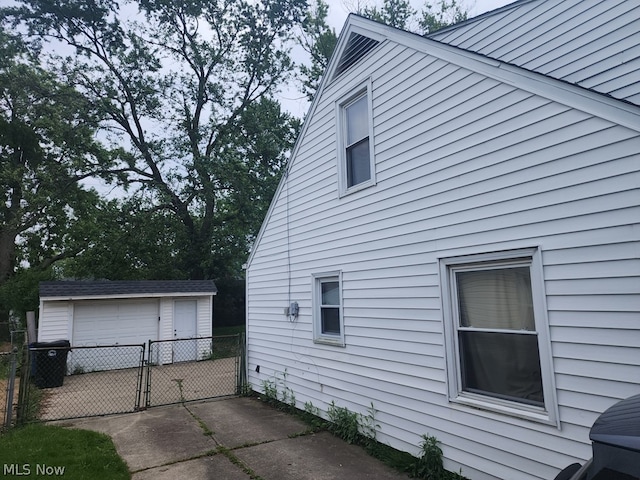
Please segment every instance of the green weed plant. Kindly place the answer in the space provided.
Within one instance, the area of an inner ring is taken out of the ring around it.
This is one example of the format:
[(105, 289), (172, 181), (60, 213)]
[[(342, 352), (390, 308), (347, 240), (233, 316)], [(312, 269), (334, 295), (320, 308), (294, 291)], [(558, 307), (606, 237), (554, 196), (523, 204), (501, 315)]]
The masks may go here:
[(467, 480), (459, 473), (447, 471), (443, 465), (443, 452), (436, 437), (424, 434), (420, 446), (420, 455), (416, 457), (407, 452), (398, 450), (377, 440), (377, 433), (380, 427), (376, 419), (377, 411), (372, 401), (365, 414), (352, 412), (347, 408), (339, 406), (332, 400), (326, 412), (327, 421), (322, 418), (320, 410), (309, 401), (304, 403), (304, 411), (297, 409), (293, 392), (286, 384), (287, 371), (273, 378), (262, 381), (262, 400), (282, 410), (288, 410), (300, 418), (311, 427), (305, 434), (325, 429), (350, 444), (361, 446), (371, 455), (396, 470), (408, 473), (410, 477), (422, 480)]

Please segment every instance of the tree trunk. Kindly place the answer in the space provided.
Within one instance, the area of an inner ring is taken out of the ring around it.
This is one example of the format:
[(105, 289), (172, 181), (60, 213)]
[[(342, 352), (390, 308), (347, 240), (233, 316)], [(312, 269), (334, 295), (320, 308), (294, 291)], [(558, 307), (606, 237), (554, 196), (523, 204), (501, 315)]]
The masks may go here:
[(12, 229), (4, 228), (0, 230), (0, 285), (2, 285), (12, 276), (15, 265), (15, 256), (16, 252), (15, 241), (18, 233)]

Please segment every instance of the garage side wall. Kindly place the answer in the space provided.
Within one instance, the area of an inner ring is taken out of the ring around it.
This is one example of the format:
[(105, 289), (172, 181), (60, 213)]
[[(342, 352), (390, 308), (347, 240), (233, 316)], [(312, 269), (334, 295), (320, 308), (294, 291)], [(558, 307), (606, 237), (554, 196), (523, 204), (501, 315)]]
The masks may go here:
[[(197, 303), (196, 324), (197, 337), (207, 337), (212, 336), (213, 314), (213, 297), (203, 297), (198, 299)], [(202, 339), (197, 341), (197, 359), (206, 359), (211, 353), (213, 349), (213, 345), (211, 339)]]
[(197, 309), (197, 335), (200, 337), (212, 335), (213, 315), (213, 297), (202, 297), (198, 298)]
[(38, 330), (38, 342), (46, 342), (60, 340), (71, 340), (71, 318), (72, 314), (71, 303), (67, 301), (57, 301), (53, 302), (47, 301), (42, 301), (40, 307)]

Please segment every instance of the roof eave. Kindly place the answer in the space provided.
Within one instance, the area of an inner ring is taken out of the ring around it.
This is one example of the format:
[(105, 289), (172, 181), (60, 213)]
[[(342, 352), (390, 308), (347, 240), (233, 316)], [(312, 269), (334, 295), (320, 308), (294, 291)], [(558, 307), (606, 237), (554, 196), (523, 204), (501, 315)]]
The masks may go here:
[(76, 295), (72, 294), (66, 294), (45, 296), (41, 296), (40, 300), (44, 302), (55, 301), (69, 301), (92, 300), (121, 299), (131, 299), (173, 297), (194, 297), (213, 296), (217, 295), (217, 292), (168, 292), (164, 293), (131, 293), (95, 295), (88, 295), (80, 294)]

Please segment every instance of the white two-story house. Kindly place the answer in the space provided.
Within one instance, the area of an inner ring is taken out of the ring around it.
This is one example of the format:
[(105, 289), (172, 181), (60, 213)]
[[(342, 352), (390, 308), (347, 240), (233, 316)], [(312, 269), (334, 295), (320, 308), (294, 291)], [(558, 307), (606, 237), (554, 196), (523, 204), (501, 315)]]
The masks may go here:
[(550, 479), (572, 462), (590, 458), (589, 428), (600, 413), (617, 401), (640, 392), (640, 3), (631, 1), (523, 0), (425, 37), (350, 15), (247, 264), (247, 322), (248, 380), (256, 391), (274, 379), (293, 393), (300, 409), (308, 401), (324, 412), (331, 403), (365, 414), (373, 403), (380, 441), (417, 455), (422, 434), (434, 435), (441, 442), (446, 467), (473, 479)]

